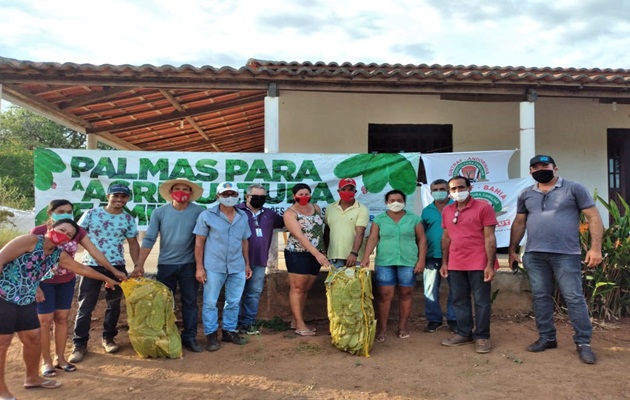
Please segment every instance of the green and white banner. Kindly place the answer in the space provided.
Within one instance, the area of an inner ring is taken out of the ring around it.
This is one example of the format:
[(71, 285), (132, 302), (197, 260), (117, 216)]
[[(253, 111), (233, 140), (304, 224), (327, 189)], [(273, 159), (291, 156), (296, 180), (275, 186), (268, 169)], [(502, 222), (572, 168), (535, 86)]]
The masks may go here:
[(47, 219), (46, 210), (47, 204), (54, 199), (67, 199), (74, 203), (76, 219), (86, 210), (106, 203), (107, 188), (113, 183), (121, 183), (129, 187), (133, 194), (127, 206), (130, 213), (137, 217), (139, 229), (145, 230), (153, 210), (166, 203), (157, 190), (161, 182), (180, 177), (189, 179), (203, 187), (205, 193), (196, 203), (206, 206), (214, 205), (217, 184), (226, 181), (236, 182), (243, 200), (246, 188), (253, 183), (259, 183), (266, 187), (268, 192), (267, 206), (282, 214), (292, 199), (291, 189), (295, 183), (304, 182), (312, 188), (312, 200), (323, 209), (338, 199), (337, 186), (339, 179), (349, 177), (357, 180), (357, 200), (370, 207), (371, 218), (385, 210), (383, 194), (392, 189), (399, 189), (407, 195), (408, 209), (413, 209), (420, 153), (381, 154), (320, 154), (298, 153), (283, 154), (251, 153), (213, 153), (113, 151), (56, 149), (37, 149), (35, 153), (35, 182), (36, 224), (41, 224)]

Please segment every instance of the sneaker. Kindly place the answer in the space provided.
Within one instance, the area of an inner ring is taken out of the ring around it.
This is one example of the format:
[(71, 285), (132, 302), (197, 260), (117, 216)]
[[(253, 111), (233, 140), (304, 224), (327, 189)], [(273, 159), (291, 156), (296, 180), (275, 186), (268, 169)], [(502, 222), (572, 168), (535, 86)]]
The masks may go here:
[(220, 349), (220, 346), (218, 342), (218, 332), (216, 331), (208, 335), (206, 335), (207, 342), (205, 350), (212, 352)]
[(73, 351), (69, 357), (67, 362), (74, 363), (78, 363), (82, 361), (82, 360), (88, 352), (87, 347), (85, 346), (76, 346), (76, 344), (73, 350)]
[(238, 330), (239, 333), (249, 335), (259, 335), (260, 331), (253, 325), (249, 324), (250, 325), (241, 325)]
[(195, 339), (191, 339), (193, 340), (182, 341), (182, 345), (187, 349), (192, 352), (202, 352), (203, 348), (197, 343)]
[(482, 354), (489, 353), (491, 350), (491, 345), (489, 339), (477, 339), (475, 342), (476, 346), (475, 347), (475, 351)]
[(222, 341), (226, 342), (230, 342), (239, 345), (243, 345), (247, 343), (249, 341), (245, 338), (240, 336), (237, 332), (227, 331), (222, 331)]
[(424, 332), (431, 333), (435, 332), (444, 326), (443, 325), (441, 322), (437, 322), (433, 321), (431, 322), (429, 322), (424, 329)]
[(595, 355), (592, 351), (591, 346), (588, 344), (581, 344), (576, 346), (576, 349), (579, 355), (580, 360), (585, 363), (588, 364), (595, 364), (596, 360), (596, 356)]
[(107, 353), (115, 353), (119, 351), (120, 349), (119, 345), (115, 342), (114, 338), (103, 338), (102, 341), (102, 345), (106, 352)]
[(543, 338), (539, 338), (538, 340), (527, 347), (527, 351), (532, 352), (541, 352), (546, 350), (547, 349), (553, 349), (557, 348), (557, 342), (554, 338), (554, 340), (550, 340)]
[(474, 341), (471, 337), (467, 337), (459, 335), (460, 334), (456, 334), (450, 338), (446, 339), (441, 342), (442, 345), (450, 347), (474, 343)]
[(447, 320), (447, 322), (448, 328), (451, 333), (456, 334), (458, 329), (457, 322), (456, 320)]

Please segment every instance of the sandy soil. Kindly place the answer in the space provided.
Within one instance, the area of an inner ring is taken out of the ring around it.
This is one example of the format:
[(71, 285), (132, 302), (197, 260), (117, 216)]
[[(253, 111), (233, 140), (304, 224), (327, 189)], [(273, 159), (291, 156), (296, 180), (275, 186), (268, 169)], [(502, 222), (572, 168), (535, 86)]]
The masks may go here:
[[(226, 399), (447, 399), (630, 399), (630, 386), (627, 369), (630, 364), (630, 321), (594, 331), (593, 347), (599, 359), (597, 365), (591, 366), (580, 363), (571, 339), (571, 328), (566, 321), (558, 320), (559, 348), (536, 354), (526, 352), (525, 347), (537, 337), (533, 320), (525, 315), (494, 315), (492, 322), (493, 351), (486, 355), (476, 354), (470, 345), (453, 348), (442, 347), (439, 342), (450, 335), (445, 328), (433, 334), (421, 332), (425, 322), (419, 317), (411, 317), (412, 335), (407, 339), (398, 339), (391, 330), (385, 342), (375, 344), (370, 358), (355, 356), (339, 351), (330, 344), (326, 321), (311, 321), (318, 331), (318, 336), (306, 338), (297, 336), (290, 331), (278, 332), (263, 329), (261, 336), (250, 336), (250, 342), (242, 347), (226, 342), (218, 352), (191, 353), (186, 351), (181, 359), (139, 359), (131, 346), (125, 329), (119, 335), (122, 352), (112, 355), (105, 354), (98, 344), (100, 320), (94, 321), (89, 354), (74, 373), (59, 373), (56, 379), (64, 384), (58, 389), (24, 390), (21, 348), (16, 337), (9, 351), (6, 371), (7, 381), (17, 399), (110, 399), (115, 398), (141, 400), (166, 398), (170, 400), (219, 398)], [(120, 323), (123, 328), (126, 323), (124, 314)], [(103, 309), (94, 316), (101, 319)]]

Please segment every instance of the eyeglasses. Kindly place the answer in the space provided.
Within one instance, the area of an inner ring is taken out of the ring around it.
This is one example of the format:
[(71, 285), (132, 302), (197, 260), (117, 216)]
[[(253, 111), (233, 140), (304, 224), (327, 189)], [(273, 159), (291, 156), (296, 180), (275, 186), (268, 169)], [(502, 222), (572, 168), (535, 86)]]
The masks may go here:
[(226, 198), (229, 197), (238, 197), (238, 193), (236, 192), (225, 192), (220, 194), (220, 197)]
[(453, 220), (453, 224), (457, 224), (459, 215), (459, 210), (458, 210), (456, 211), (455, 211)]

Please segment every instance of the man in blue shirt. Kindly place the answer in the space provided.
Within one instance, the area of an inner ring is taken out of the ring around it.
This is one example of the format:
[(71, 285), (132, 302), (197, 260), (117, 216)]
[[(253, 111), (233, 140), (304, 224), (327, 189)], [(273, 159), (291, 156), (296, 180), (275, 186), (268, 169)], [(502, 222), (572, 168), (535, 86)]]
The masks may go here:
[[(442, 211), (445, 206), (452, 203), (448, 196), (448, 188), (447, 181), (443, 179), (438, 179), (430, 184), (431, 195), (435, 200), (423, 209), (421, 217), (427, 240), (427, 257), (423, 276), (425, 307), (425, 315), (428, 322), (423, 332), (435, 332), (443, 326), (443, 314), (439, 300), (439, 294), (441, 279), (439, 272), (442, 263), (441, 240), (443, 234), (442, 223)], [(447, 303), (447, 322), (450, 332), (457, 333), (457, 324), (453, 305), (452, 292), (449, 284), (449, 293)]]
[(177, 178), (165, 182), (160, 185), (159, 191), (161, 196), (170, 203), (156, 209), (152, 212), (148, 228), (143, 241), (137, 266), (132, 273), (132, 277), (144, 275), (144, 264), (159, 235), (160, 239), (160, 249), (157, 268), (157, 280), (164, 283), (174, 294), (179, 284), (182, 309), (183, 330), (181, 336), (183, 346), (194, 352), (202, 352), (202, 348), (196, 341), (198, 318), (197, 296), (199, 284), (195, 277), (196, 265), (194, 256), (195, 238), (193, 231), (199, 214), (204, 211), (204, 207), (191, 203), (203, 195), (203, 189), (198, 185), (184, 178)]
[(216, 196), (220, 204), (204, 211), (199, 216), (193, 232), (196, 236), (195, 248), (196, 272), (196, 279), (204, 285), (202, 315), (203, 328), (207, 339), (206, 351), (219, 351), (218, 334), (218, 312), (217, 303), (221, 290), (225, 285), (225, 299), (222, 318), (222, 341), (243, 345), (248, 340), (238, 335), (237, 328), (239, 306), (245, 283), (252, 273), (249, 262), (249, 252), (248, 239), (251, 235), (247, 215), (235, 207), (238, 203), (238, 189), (233, 182), (223, 182), (218, 187)]
[(282, 229), (284, 225), (283, 217), (271, 209), (263, 207), (266, 200), (266, 190), (261, 184), (252, 184), (247, 189), (246, 200), (237, 207), (247, 215), (250, 229), (252, 234), (249, 238), (249, 259), (252, 271), (252, 275), (246, 282), (240, 308), (238, 323), (240, 332), (251, 335), (260, 334), (254, 325), (258, 312), (260, 296), (263, 290), (265, 278), (265, 274), (271, 242), (275, 229)]

